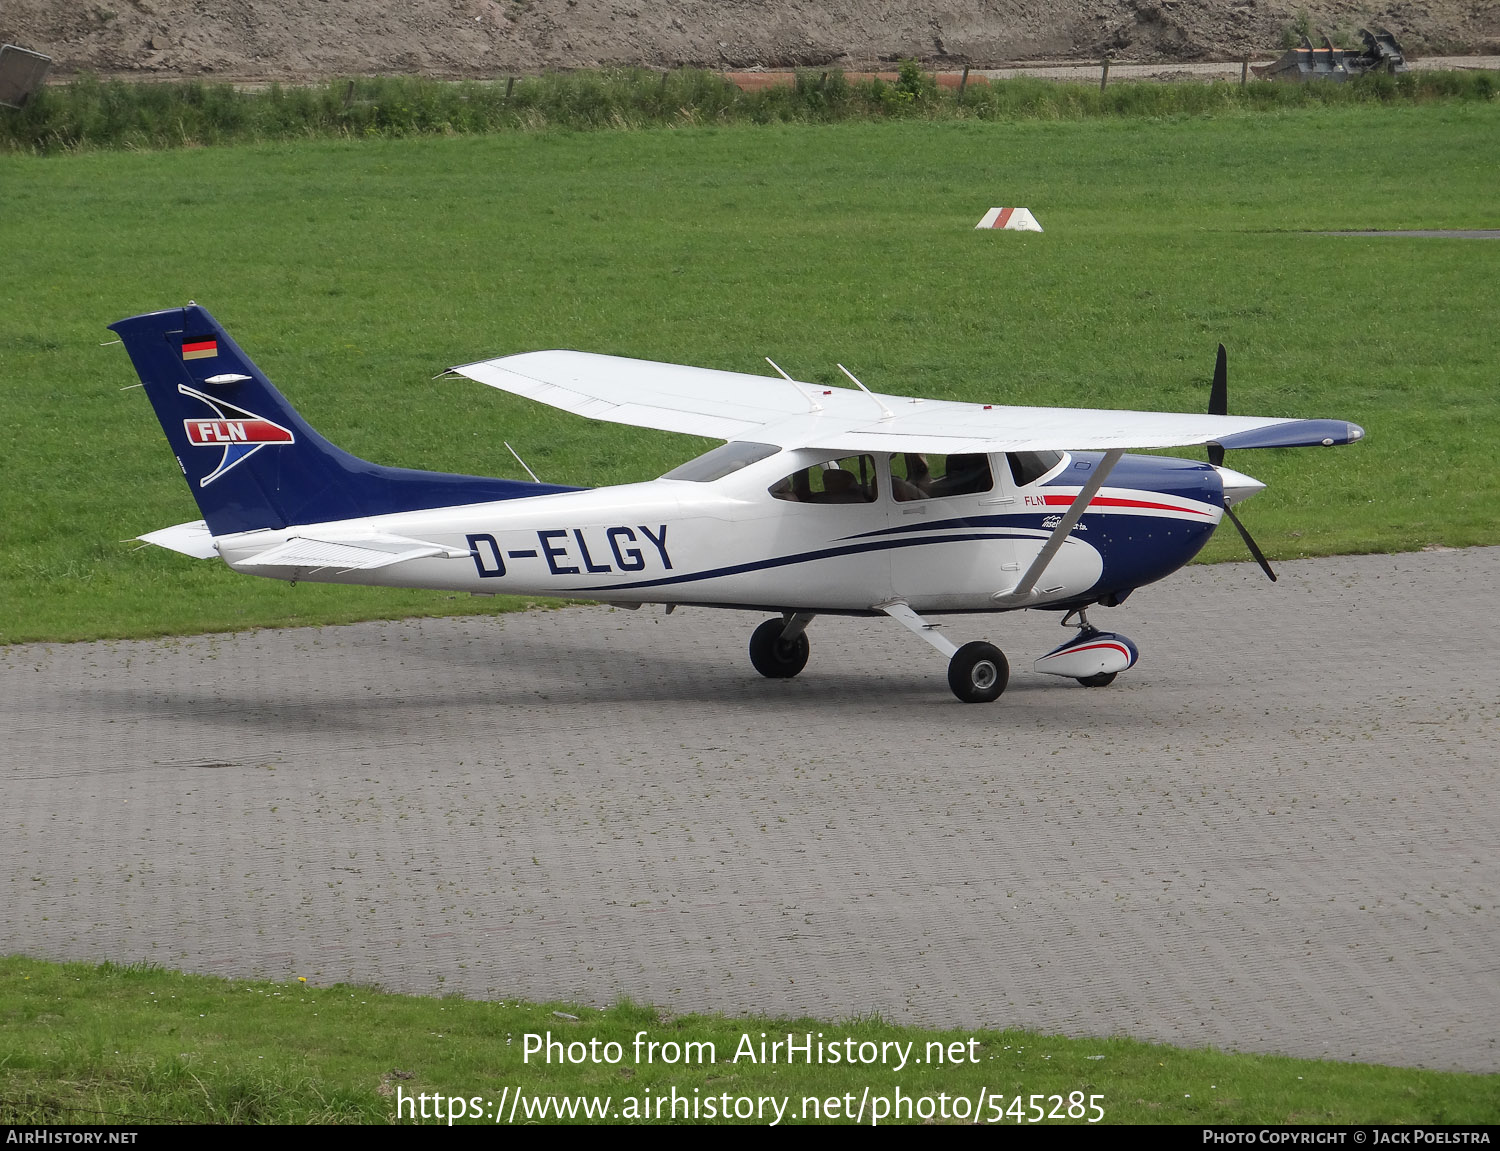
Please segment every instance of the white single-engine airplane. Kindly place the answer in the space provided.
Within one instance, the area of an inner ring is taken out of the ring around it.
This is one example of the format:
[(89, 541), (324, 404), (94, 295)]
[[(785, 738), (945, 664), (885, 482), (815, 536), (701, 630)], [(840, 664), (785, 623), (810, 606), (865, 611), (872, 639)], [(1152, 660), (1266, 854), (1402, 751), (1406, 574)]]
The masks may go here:
[[(1134, 643), (1088, 624), (1085, 608), (1119, 605), (1134, 589), (1174, 572), (1195, 556), (1227, 512), (1268, 575), (1276, 577), (1229, 506), (1264, 488), (1258, 481), (1222, 466), (1224, 449), (1344, 444), (1362, 438), (1362, 428), (1343, 421), (1228, 416), (1222, 345), (1207, 415), (1026, 407), (912, 399), (853, 389), (729, 372), (567, 351), (531, 352), (455, 367), (458, 375), (592, 418), (726, 440), (725, 444), (649, 482), (597, 489), (391, 468), (356, 459), (322, 438), (300, 417), (206, 310), (193, 303), (115, 323), (204, 517), (138, 537), (199, 559), (220, 556), (233, 569), (270, 578), (592, 599), (628, 607), (687, 604), (775, 612), (750, 638), (750, 662), (765, 677), (795, 677), (808, 660), (807, 624), (818, 614), (889, 615), (949, 658), (949, 686), (963, 702), (993, 701), (1008, 684), (1007, 659), (989, 642), (950, 643), (925, 616), (1040, 608), (1061, 611), (1079, 633), (1035, 662), (1036, 669), (1100, 687), (1137, 661)], [(1209, 462), (1125, 454), (1125, 450), (1208, 444)]]

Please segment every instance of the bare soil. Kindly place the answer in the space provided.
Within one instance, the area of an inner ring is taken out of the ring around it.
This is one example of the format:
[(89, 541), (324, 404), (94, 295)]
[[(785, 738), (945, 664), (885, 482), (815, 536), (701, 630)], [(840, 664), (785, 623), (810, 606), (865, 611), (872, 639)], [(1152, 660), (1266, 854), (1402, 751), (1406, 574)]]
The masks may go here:
[(1378, 0), (1370, 4), (1339, 0), (1305, 5), (1289, 0), (875, 0), (686, 0), (651, 5), (635, 0), (2, 0), (0, 38), (54, 57), (54, 72), (294, 80), (354, 74), (404, 74), (482, 78), (547, 70), (618, 65), (731, 69), (833, 66), (860, 70), (910, 56), (936, 67), (993, 66), (1020, 61), (1110, 59), (1141, 62), (1223, 60), (1280, 51), (1286, 32), (1302, 23), (1341, 41), (1362, 26), (1387, 26), (1411, 55), (1500, 52), (1500, 5), (1491, 0)]

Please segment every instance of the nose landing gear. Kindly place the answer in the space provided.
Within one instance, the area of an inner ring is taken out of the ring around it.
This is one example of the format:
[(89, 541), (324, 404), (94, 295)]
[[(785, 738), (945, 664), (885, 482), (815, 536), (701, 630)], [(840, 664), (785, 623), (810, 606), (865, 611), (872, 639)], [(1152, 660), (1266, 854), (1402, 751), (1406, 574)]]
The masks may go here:
[(1098, 630), (1087, 621), (1085, 609), (1076, 609), (1061, 620), (1063, 626), (1077, 626), (1078, 634), (1035, 661), (1033, 666), (1036, 671), (1075, 679), (1086, 687), (1102, 687), (1112, 683), (1118, 674), (1134, 665), (1140, 654), (1132, 641), (1120, 634)]

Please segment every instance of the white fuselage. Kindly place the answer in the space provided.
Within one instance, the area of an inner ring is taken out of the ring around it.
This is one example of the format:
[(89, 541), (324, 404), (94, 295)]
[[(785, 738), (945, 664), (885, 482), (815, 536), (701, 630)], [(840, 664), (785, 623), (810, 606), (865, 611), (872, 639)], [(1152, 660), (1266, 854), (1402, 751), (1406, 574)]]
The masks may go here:
[[(857, 613), (896, 599), (919, 611), (997, 611), (995, 595), (1014, 585), (1050, 535), (1046, 514), (1063, 512), (1078, 486), (1057, 483), (1071, 456), (1027, 486), (1016, 485), (1001, 453), (991, 457), (994, 486), (985, 493), (902, 502), (893, 498), (888, 456), (875, 456), (877, 498), (867, 503), (818, 504), (776, 498), (770, 488), (789, 473), (828, 458), (826, 450), (786, 450), (710, 482), (666, 478), (635, 484), (219, 537), (219, 553), (235, 569), (285, 579), (589, 599), (618, 603), (683, 603)], [(1048, 566), (1032, 606), (1077, 598), (1101, 580), (1103, 550), (1090, 542), (1089, 524), (1107, 515), (1214, 525), (1222, 510), (1211, 502), (1105, 485), (1095, 501), (1109, 510), (1091, 511)], [(442, 545), (463, 556), (415, 558), (374, 570), (241, 565), (287, 540), (352, 538), (381, 532)]]

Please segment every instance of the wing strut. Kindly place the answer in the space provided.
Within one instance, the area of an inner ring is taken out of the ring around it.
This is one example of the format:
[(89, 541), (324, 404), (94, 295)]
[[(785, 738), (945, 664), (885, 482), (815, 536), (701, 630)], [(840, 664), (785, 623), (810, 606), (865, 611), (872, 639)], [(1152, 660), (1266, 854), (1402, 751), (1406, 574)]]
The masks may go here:
[(1031, 601), (1034, 587), (1079, 520), (1092, 499), (1103, 485), (1109, 474), (1124, 453), (1124, 449), (1110, 449), (1077, 495), (1033, 562), (1016, 585), (995, 593), (991, 598), (1003, 606), (1020, 606)]

